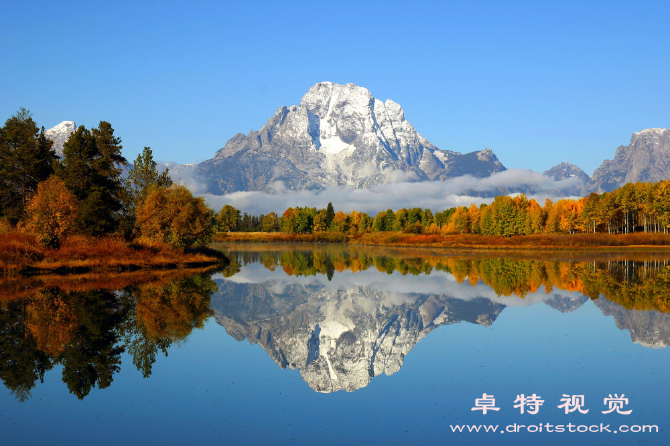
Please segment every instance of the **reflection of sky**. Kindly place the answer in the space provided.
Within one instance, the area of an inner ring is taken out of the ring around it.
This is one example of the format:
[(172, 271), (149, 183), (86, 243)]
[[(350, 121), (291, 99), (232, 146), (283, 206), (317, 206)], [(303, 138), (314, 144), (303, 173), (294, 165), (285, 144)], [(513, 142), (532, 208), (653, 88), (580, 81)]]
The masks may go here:
[(271, 291), (280, 293), (287, 285), (317, 286), (329, 289), (345, 290), (357, 287), (363, 287), (396, 295), (407, 294), (434, 294), (443, 295), (467, 301), (484, 297), (495, 303), (510, 306), (526, 306), (545, 301), (555, 296), (559, 296), (575, 300), (583, 294), (555, 288), (548, 295), (544, 287), (540, 287), (536, 292), (526, 294), (523, 299), (514, 295), (508, 296), (498, 296), (492, 288), (480, 281), (473, 287), (467, 280), (460, 284), (453, 275), (443, 271), (432, 271), (430, 275), (423, 274), (416, 276), (410, 274), (402, 275), (398, 270), (389, 275), (372, 268), (354, 273), (348, 270), (341, 272), (335, 272), (330, 282), (326, 275), (319, 274), (312, 276), (289, 276), (278, 266), (273, 272), (259, 263), (250, 263), (242, 267), (239, 273), (226, 279), (220, 274), (214, 275), (214, 279), (222, 279), (237, 283), (257, 284), (266, 283)]

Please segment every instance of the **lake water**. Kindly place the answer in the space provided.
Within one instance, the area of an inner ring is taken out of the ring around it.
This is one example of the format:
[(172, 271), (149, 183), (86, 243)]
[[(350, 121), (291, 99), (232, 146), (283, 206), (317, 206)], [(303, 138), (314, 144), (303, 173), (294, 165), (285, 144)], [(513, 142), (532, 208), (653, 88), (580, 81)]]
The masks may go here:
[[(0, 280), (0, 412), (0, 444), (288, 444), (309, 445), (438, 443), (443, 444), (637, 444), (670, 445), (670, 348), (670, 253), (471, 254), (415, 250), (324, 246), (219, 245), (234, 261), (222, 271), (199, 271), (195, 274), (173, 271), (73, 277), (5, 278)], [(494, 432), (468, 432), (481, 425), (496, 427)], [(598, 432), (567, 432), (587, 428)]]

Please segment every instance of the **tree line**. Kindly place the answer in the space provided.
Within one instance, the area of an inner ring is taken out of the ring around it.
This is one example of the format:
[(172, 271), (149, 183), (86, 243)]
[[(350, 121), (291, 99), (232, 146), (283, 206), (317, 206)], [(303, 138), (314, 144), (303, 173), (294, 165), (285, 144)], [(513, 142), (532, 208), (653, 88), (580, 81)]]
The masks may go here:
[(38, 128), (29, 111), (22, 108), (0, 128), (0, 233), (17, 229), (34, 234), (39, 242), (46, 246), (57, 248), (67, 236), (77, 234), (98, 237), (118, 234), (128, 240), (141, 239), (162, 242), (178, 247), (206, 245), (214, 234), (214, 211), (206, 205), (203, 198), (196, 198), (186, 187), (173, 184), (167, 171), (159, 173), (150, 148), (146, 146), (125, 176), (123, 171), (130, 166), (122, 154), (121, 139), (116, 135), (110, 123), (101, 120), (97, 128), (78, 127), (64, 143), (62, 158), (53, 151), (53, 142), (46, 138), (44, 128)]
[(629, 183), (614, 191), (601, 194), (593, 193), (580, 199), (562, 199), (555, 202), (547, 198), (543, 206), (522, 194), (515, 196), (497, 196), (491, 204), (455, 207), (433, 213), (430, 209), (415, 208), (383, 211), (373, 217), (363, 212), (353, 211), (349, 213), (335, 212), (331, 203), (324, 209), (305, 207), (290, 207), (279, 217), (274, 212), (256, 217), (250, 217), (245, 214), (245, 218), (255, 218), (256, 226), (243, 226), (239, 210), (230, 205), (225, 205), (217, 217), (218, 229), (224, 231), (256, 230), (297, 234), (324, 232), (337, 232), (355, 234), (370, 232), (392, 232), (442, 234), (475, 234), (504, 236), (542, 234), (567, 234), (590, 233), (624, 234), (638, 232), (667, 234), (670, 227), (670, 180), (653, 183)]

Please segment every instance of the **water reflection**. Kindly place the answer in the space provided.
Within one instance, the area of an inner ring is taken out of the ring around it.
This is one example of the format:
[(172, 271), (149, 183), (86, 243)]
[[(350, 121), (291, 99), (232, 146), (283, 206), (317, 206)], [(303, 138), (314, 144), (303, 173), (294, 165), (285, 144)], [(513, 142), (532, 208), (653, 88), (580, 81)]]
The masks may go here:
[(110, 386), (121, 365), (121, 354), (127, 352), (132, 356), (133, 362), (144, 377), (148, 377), (159, 352), (166, 354), (170, 345), (186, 338), (194, 328), (202, 328), (205, 322), (213, 313), (210, 307), (210, 298), (216, 287), (208, 273), (196, 274), (172, 271), (159, 273), (109, 274), (102, 276), (72, 276), (28, 278), (16, 277), (3, 279), (0, 284), (0, 378), (8, 389), (21, 401), (26, 401), (38, 380), (42, 381), (45, 373), (58, 365), (62, 365), (62, 379), (71, 393), (83, 400), (95, 386), (102, 389)]
[(319, 392), (352, 391), (367, 385), (374, 376), (398, 372), (406, 354), (437, 326), (463, 322), (490, 326), (505, 307), (544, 303), (563, 313), (575, 311), (591, 298), (605, 316), (614, 316), (618, 328), (629, 330), (633, 341), (645, 346), (666, 347), (670, 341), (670, 268), (665, 254), (558, 254), (566, 259), (446, 256), (414, 252), (377, 249), (323, 248), (305, 249), (244, 246), (229, 246), (228, 252), (238, 273), (228, 277), (216, 276), (218, 290), (212, 300), (216, 319), (233, 338), (261, 345), (281, 368), (298, 369), (308, 385)]

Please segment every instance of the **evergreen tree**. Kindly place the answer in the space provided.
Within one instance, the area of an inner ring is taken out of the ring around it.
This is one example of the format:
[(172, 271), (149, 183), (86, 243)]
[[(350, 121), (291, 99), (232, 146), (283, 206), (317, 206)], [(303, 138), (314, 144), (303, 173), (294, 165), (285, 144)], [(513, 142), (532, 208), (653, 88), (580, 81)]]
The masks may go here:
[(101, 120), (99, 127), (90, 131), (82, 126), (72, 133), (64, 145), (63, 162), (57, 173), (81, 203), (78, 226), (82, 232), (96, 236), (112, 232), (117, 229), (124, 207), (124, 196), (126, 192), (121, 179), (122, 165), (128, 164), (121, 154), (121, 139), (114, 136), (114, 131), (109, 123)]
[(136, 208), (146, 200), (148, 193), (152, 186), (163, 188), (169, 188), (173, 183), (169, 175), (168, 169), (159, 174), (157, 164), (153, 158), (151, 147), (144, 147), (143, 153), (139, 154), (128, 174), (128, 178), (125, 182), (125, 188), (122, 201), (123, 201), (122, 217), (120, 223), (120, 230), (127, 239), (132, 238), (137, 233), (136, 222)]
[(326, 226), (327, 229), (331, 229), (335, 214), (334, 208), (331, 202), (329, 202), (326, 209), (326, 216), (325, 220)]
[(156, 163), (153, 158), (151, 147), (144, 147), (143, 153), (139, 154), (134, 162), (133, 167), (129, 172), (126, 187), (129, 191), (135, 206), (142, 202), (146, 199), (148, 192), (152, 186), (163, 187), (165, 188), (170, 187), (173, 183), (169, 175), (168, 169), (159, 174)]
[(53, 143), (44, 134), (44, 128), (41, 133), (28, 110), (21, 108), (16, 114), (7, 120), (5, 124), (0, 130), (0, 216), (4, 216), (14, 223), (25, 216), (25, 210), (30, 197), (35, 193), (38, 184), (48, 178), (53, 172), (53, 165), (57, 157), (52, 147)]

